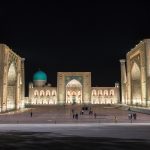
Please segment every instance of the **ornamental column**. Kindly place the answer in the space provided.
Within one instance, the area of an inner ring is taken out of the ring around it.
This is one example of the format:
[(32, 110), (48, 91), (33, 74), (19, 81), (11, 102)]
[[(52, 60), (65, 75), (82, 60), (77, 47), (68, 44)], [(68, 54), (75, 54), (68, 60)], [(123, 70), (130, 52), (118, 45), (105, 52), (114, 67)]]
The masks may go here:
[(121, 69), (121, 100), (122, 104), (126, 104), (126, 87), (127, 79), (126, 72), (125, 59), (121, 59), (120, 61)]
[(21, 58), (21, 100), (22, 106), (23, 108), (25, 97), (25, 71), (24, 66), (25, 58)]

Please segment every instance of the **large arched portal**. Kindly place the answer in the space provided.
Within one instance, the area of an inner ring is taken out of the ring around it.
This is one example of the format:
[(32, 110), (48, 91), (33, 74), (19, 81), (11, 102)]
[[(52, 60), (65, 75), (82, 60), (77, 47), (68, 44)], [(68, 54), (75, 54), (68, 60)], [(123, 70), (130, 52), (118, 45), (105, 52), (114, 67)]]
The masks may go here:
[(138, 67), (137, 63), (134, 62), (132, 67), (131, 74), (131, 94), (132, 104), (137, 105), (141, 104), (141, 72), (139, 66)]
[(74, 79), (72, 79), (66, 86), (66, 104), (81, 104), (82, 102), (82, 85), (78, 80)]
[(5, 112), (14, 109), (19, 109), (24, 107), (24, 93), (25, 89), (24, 70), (24, 58), (22, 58), (14, 52), (8, 46), (4, 44), (0, 44), (0, 112)]
[(7, 86), (7, 110), (15, 109), (16, 101), (16, 90), (17, 80), (17, 76), (15, 64), (16, 63), (12, 62), (8, 70)]

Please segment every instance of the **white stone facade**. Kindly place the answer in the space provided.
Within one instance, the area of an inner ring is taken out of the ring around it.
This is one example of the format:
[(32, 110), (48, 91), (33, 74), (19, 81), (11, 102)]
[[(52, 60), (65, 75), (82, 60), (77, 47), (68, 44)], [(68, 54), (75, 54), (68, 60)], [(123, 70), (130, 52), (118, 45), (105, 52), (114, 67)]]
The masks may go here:
[(36, 105), (46, 105), (53, 104), (57, 104), (57, 88), (55, 87), (51, 87), (46, 85), (42, 87), (37, 86), (33, 86), (33, 85), (31, 82), (29, 85), (29, 102), (28, 100), (27, 104)]
[(119, 84), (117, 83), (116, 82), (115, 87), (92, 87), (91, 94), (91, 104), (116, 104), (120, 103), (120, 99)]
[(120, 59), (121, 65), (121, 90), (122, 88), (121, 97), (122, 103), (125, 104), (137, 106), (150, 106), (150, 39), (146, 39), (142, 41), (127, 53), (126, 58), (127, 59), (121, 60)]
[(4, 44), (0, 44), (0, 112), (3, 112), (15, 109), (18, 109), (23, 107), (24, 93), (25, 88), (24, 73), (24, 58), (22, 58), (12, 51), (8, 46)]
[(120, 103), (120, 96), (119, 85), (117, 82), (114, 87), (91, 87), (91, 73), (89, 72), (58, 72), (57, 77), (57, 87), (53, 87), (45, 85), (40, 87), (35, 85), (32, 83), (29, 84), (29, 97), (28, 104), (35, 105), (48, 105), (63, 104), (70, 105), (75, 103), (76, 104), (115, 104)]
[(51, 105), (64, 104), (68, 105), (75, 104), (116, 104), (120, 102), (119, 84), (116, 83), (114, 87), (91, 87), (91, 72), (58, 72), (57, 77), (57, 87), (53, 87), (49, 84), (46, 84), (46, 77), (43, 78), (42, 73), (41, 74), (42, 79), (38, 81), (36, 75), (34, 83), (29, 83), (29, 97), (25, 97), (25, 95), (24, 62), (25, 59), (21, 57), (12, 51), (8, 46), (4, 44), (0, 44), (0, 112), (4, 112), (24, 107), (25, 104), (36, 105)]

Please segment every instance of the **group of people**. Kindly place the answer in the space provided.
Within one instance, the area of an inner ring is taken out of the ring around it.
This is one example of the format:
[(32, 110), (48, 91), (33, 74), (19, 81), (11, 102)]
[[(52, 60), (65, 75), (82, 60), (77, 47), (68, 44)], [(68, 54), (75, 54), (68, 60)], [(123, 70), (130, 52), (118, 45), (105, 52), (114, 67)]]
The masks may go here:
[(74, 113), (76, 114), (73, 114), (73, 119), (79, 120), (78, 119), (78, 113)]
[[(91, 107), (84, 106), (84, 108), (83, 106), (80, 112), (80, 115), (84, 115), (86, 110), (86, 112), (89, 111), (89, 113), (90, 116), (93, 115), (93, 111), (92, 111)], [(79, 120), (78, 119), (78, 113), (75, 113), (74, 109), (72, 109), (72, 111), (73, 119)], [(94, 117), (96, 120), (97, 115), (95, 111), (94, 113)]]
[(137, 114), (135, 112), (131, 111), (130, 106), (128, 109), (129, 114), (128, 112), (128, 119), (130, 120), (134, 120), (132, 119), (136, 120), (137, 118)]
[(129, 113), (128, 116), (129, 121), (130, 120), (134, 119), (135, 121), (137, 118), (137, 114), (135, 113)]

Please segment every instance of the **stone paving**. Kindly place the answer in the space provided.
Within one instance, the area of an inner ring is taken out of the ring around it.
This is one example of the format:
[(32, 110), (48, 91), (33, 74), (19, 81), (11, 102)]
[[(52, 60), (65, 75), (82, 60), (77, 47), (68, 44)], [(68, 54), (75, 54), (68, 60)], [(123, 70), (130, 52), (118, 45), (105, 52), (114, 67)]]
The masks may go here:
[[(107, 123), (115, 123), (113, 122), (122, 123), (132, 123), (130, 122), (137, 123), (150, 123), (150, 115), (139, 113), (137, 113), (137, 119), (135, 120), (129, 120), (128, 117), (128, 112), (127, 110), (123, 110), (121, 106), (105, 105), (92, 105), (88, 107), (88, 110), (84, 110), (84, 114), (80, 115), (83, 106), (75, 105), (71, 105), (73, 106), (35, 106), (31, 108), (27, 108), (20, 111), (16, 111), (7, 113), (0, 114), (0, 122), (1, 124), (14, 123), (14, 124), (19, 123), (53, 123), (51, 124), (58, 123)], [(74, 109), (74, 113), (78, 113), (78, 119), (73, 119), (72, 109), (73, 111)], [(89, 111), (90, 107), (93, 112), (93, 114), (96, 113), (96, 117), (95, 119), (94, 115), (89, 115)], [(32, 113), (32, 118), (31, 115), (31, 111)]]
[(149, 140), (145, 139), (126, 139), (114, 138), (94, 137), (83, 137), (79, 136), (71, 137), (54, 137), (50, 135), (50, 133), (24, 133), (14, 133), (10, 132), (12, 133), (0, 133), (1, 138), (0, 139), (0, 149), (3, 150), (50, 150), (78, 150), (92, 150), (141, 150), (148, 150), (150, 146), (150, 144)]
[[(24, 110), (0, 114), (0, 138), (0, 149), (15, 149), (28, 150), (38, 149), (40, 150), (55, 149), (53, 150), (60, 149), (64, 150), (69, 149), (75, 150), (79, 149), (86, 150), (102, 150), (127, 150), (125, 149), (132, 150), (134, 149), (139, 150), (145, 150), (149, 149), (150, 145), (150, 115), (143, 114), (141, 113), (137, 113), (137, 120), (128, 120), (128, 112), (125, 108), (121, 106), (101, 105), (92, 105), (91, 108), (92, 111), (98, 115), (94, 119), (94, 115), (89, 115), (89, 110), (84, 110), (84, 115), (80, 115), (80, 110), (81, 112), (83, 106), (73, 105), (75, 106), (38, 106), (30, 108), (22, 109)], [(78, 120), (72, 118), (72, 108), (74, 112), (79, 114)], [(115, 115), (117, 119), (117, 123), (115, 120)], [(31, 115), (31, 110), (32, 112), (32, 118)]]

